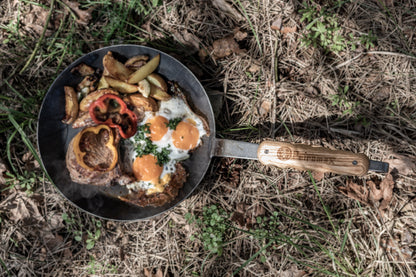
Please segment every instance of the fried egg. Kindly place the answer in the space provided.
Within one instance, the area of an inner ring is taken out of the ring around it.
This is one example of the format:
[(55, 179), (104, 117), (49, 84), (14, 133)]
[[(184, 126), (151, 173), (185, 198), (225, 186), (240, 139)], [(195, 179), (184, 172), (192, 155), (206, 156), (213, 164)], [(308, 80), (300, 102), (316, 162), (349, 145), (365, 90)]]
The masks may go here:
[(131, 151), (132, 171), (137, 180), (127, 187), (134, 190), (145, 189), (148, 194), (159, 192), (163, 192), (165, 185), (168, 184), (175, 171), (175, 164), (190, 157), (190, 152), (201, 144), (201, 138), (207, 133), (204, 127), (204, 123), (199, 116), (195, 114), (181, 97), (172, 97), (171, 99), (159, 102), (159, 108), (157, 112), (146, 112), (143, 120), (138, 123), (138, 133), (130, 139), (134, 149), (128, 150)]

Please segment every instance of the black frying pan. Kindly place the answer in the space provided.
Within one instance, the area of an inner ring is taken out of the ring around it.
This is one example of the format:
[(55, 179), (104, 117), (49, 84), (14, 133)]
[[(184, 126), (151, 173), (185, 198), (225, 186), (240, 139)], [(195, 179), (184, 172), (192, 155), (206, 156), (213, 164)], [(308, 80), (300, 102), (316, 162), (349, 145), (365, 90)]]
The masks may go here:
[[(302, 145), (296, 145), (268, 142), (259, 145), (255, 144), (225, 140), (215, 139), (215, 120), (209, 99), (203, 87), (191, 71), (174, 58), (158, 50), (143, 46), (131, 45), (117, 45), (102, 48), (85, 55), (74, 62), (60, 74), (51, 86), (42, 104), (38, 121), (38, 146), (43, 165), (60, 193), (77, 207), (89, 213), (106, 219), (126, 221), (131, 221), (149, 218), (165, 212), (174, 207), (189, 196), (201, 181), (209, 166), (212, 156), (218, 156), (257, 159), (266, 164), (272, 164), (282, 167), (292, 167), (300, 169), (316, 169), (319, 164), (321, 171), (329, 171), (343, 174), (362, 175), (370, 169), (386, 172), (388, 164), (368, 160), (367, 156), (341, 151), (333, 151)], [(93, 67), (103, 69), (102, 61), (103, 57), (108, 51), (112, 51), (116, 57), (122, 62), (133, 56), (144, 54), (153, 57), (159, 53), (161, 57), (160, 64), (156, 71), (168, 80), (176, 81), (182, 87), (194, 106), (206, 117), (210, 130), (210, 136), (203, 138), (203, 144), (183, 164), (189, 175), (187, 180), (176, 199), (160, 207), (139, 207), (129, 204), (117, 199), (114, 195), (123, 194), (116, 188), (104, 188), (91, 185), (81, 185), (71, 181), (65, 162), (65, 154), (69, 143), (79, 130), (61, 122), (65, 112), (64, 86), (76, 86), (83, 78), (70, 73), (71, 69), (82, 62)]]

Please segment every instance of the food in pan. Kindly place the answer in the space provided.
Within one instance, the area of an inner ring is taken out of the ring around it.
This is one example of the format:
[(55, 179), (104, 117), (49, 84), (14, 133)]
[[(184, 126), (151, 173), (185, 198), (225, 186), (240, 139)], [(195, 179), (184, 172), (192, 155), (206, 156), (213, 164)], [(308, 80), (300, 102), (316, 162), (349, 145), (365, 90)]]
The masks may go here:
[[(179, 86), (172, 81), (166, 82), (162, 76), (154, 72), (159, 64), (161, 56), (157, 55), (151, 59), (144, 55), (132, 57), (124, 64), (118, 61), (110, 51), (103, 59), (103, 74), (84, 64), (79, 65), (70, 72), (83, 76), (84, 80), (74, 88), (65, 86), (65, 98), (66, 102), (64, 123), (71, 124), (73, 128), (83, 128), (70, 143), (66, 155), (67, 168), (73, 181), (82, 184), (109, 186), (116, 184), (125, 186), (131, 191), (127, 195), (119, 196), (121, 200), (140, 206), (160, 206), (174, 199), (185, 182), (187, 174), (181, 162), (189, 158), (192, 152), (201, 145), (203, 136), (208, 135), (208, 126), (205, 119), (192, 110)], [(76, 99), (77, 94), (80, 99)]]

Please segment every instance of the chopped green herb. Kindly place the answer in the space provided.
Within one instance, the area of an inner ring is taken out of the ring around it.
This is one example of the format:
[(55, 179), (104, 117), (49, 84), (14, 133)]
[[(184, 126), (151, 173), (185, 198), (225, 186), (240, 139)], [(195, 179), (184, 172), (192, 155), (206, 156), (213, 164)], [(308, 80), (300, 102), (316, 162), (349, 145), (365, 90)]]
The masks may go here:
[(158, 160), (157, 164), (161, 166), (169, 161), (169, 155), (171, 151), (169, 148), (170, 146), (164, 148), (159, 152), (156, 145), (152, 143), (152, 141), (145, 135), (150, 133), (150, 124), (146, 124), (138, 127), (138, 131), (134, 137), (135, 143), (135, 150), (138, 156), (141, 157), (144, 155), (153, 154)]
[(168, 121), (170, 122), (166, 123), (166, 125), (169, 129), (176, 130), (177, 125), (182, 121), (182, 118), (178, 117), (179, 118), (175, 118)]

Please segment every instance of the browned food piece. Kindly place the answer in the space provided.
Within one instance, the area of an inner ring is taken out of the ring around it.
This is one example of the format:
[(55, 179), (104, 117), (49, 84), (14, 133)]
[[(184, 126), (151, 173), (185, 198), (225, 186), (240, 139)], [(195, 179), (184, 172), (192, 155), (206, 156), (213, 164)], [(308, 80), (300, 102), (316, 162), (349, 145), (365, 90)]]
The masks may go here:
[(103, 78), (108, 85), (113, 88), (119, 92), (124, 93), (133, 93), (138, 91), (139, 89), (140, 88), (136, 85), (129, 84), (123, 81), (113, 78), (109, 76), (104, 76)]
[[(66, 156), (66, 165), (72, 181), (81, 184), (87, 184), (103, 186), (104, 185), (109, 185), (114, 182), (124, 185), (133, 181), (133, 178), (122, 173), (118, 164), (110, 171), (104, 172), (86, 169), (78, 163), (73, 143), (74, 138), (69, 144)], [(93, 134), (86, 133), (85, 137), (82, 138), (81, 143), (81, 149), (85, 149), (88, 148), (89, 154), (86, 161), (95, 164), (106, 163), (113, 158), (113, 153), (104, 147), (106, 138), (105, 134), (98, 136), (94, 136)]]
[(84, 78), (77, 86), (77, 91), (78, 91), (85, 95), (91, 93), (89, 92), (95, 91), (97, 86), (96, 86), (98, 79), (95, 75), (91, 75), (84, 77)]
[(158, 54), (147, 63), (136, 71), (130, 75), (127, 81), (128, 83), (133, 84), (137, 83), (144, 79), (158, 67), (160, 60), (160, 54)]
[(145, 97), (148, 97), (150, 95), (151, 91), (151, 86), (148, 80), (144, 79), (139, 82), (138, 83), (139, 92)]
[(166, 92), (167, 92), (168, 86), (167, 88), (167, 84), (163, 78), (163, 77), (156, 73), (150, 73), (146, 78), (151, 84), (157, 87)]
[(176, 171), (168, 185), (166, 185), (164, 191), (161, 193), (157, 193), (146, 195), (146, 190), (140, 190), (136, 192), (133, 191), (127, 195), (123, 196), (118, 196), (121, 200), (135, 205), (143, 207), (148, 206), (161, 206), (175, 199), (179, 191), (183, 186), (186, 181), (187, 175), (185, 170), (181, 164), (177, 162), (176, 167)]
[(95, 71), (92, 67), (89, 66), (84, 63), (81, 63), (75, 67), (71, 70), (71, 73), (77, 73), (82, 76), (84, 76), (93, 75)]
[(62, 118), (62, 122), (66, 124), (70, 124), (74, 122), (78, 116), (79, 106), (76, 92), (73, 88), (69, 86), (65, 86), (64, 88), (65, 100), (65, 116), (63, 120)]
[(116, 91), (112, 89), (106, 88), (108, 89), (101, 89), (93, 92), (89, 94), (81, 100), (80, 105), (80, 111), (84, 111), (82, 112), (88, 111), (90, 104), (95, 101), (99, 98), (105, 94), (111, 94), (118, 95), (120, 94)]
[(76, 120), (73, 122), (72, 127), (73, 128), (81, 128), (86, 127), (95, 126), (96, 124), (92, 119), (88, 111), (84, 112), (80, 111), (80, 112)]
[(156, 86), (152, 84), (149, 86), (151, 87), (150, 96), (154, 98), (155, 99), (162, 101), (168, 100), (172, 97), (167, 92)]
[(127, 96), (127, 100), (130, 104), (139, 109), (141, 109), (141, 108), (145, 111), (150, 111), (154, 112), (157, 111), (158, 107), (156, 102), (155, 100), (151, 98), (147, 98), (142, 95), (138, 93), (134, 94), (131, 94)]
[[(117, 79), (124, 81), (126, 81), (129, 77), (132, 72), (130, 69), (129, 69), (123, 64), (114, 58), (112, 52), (108, 52), (104, 57), (103, 59), (104, 73), (108, 72), (111, 76)], [(106, 76), (108, 75), (103, 75)]]
[(148, 56), (144, 55), (139, 55), (130, 58), (126, 61), (124, 65), (128, 68), (136, 70), (146, 64), (149, 58)]

